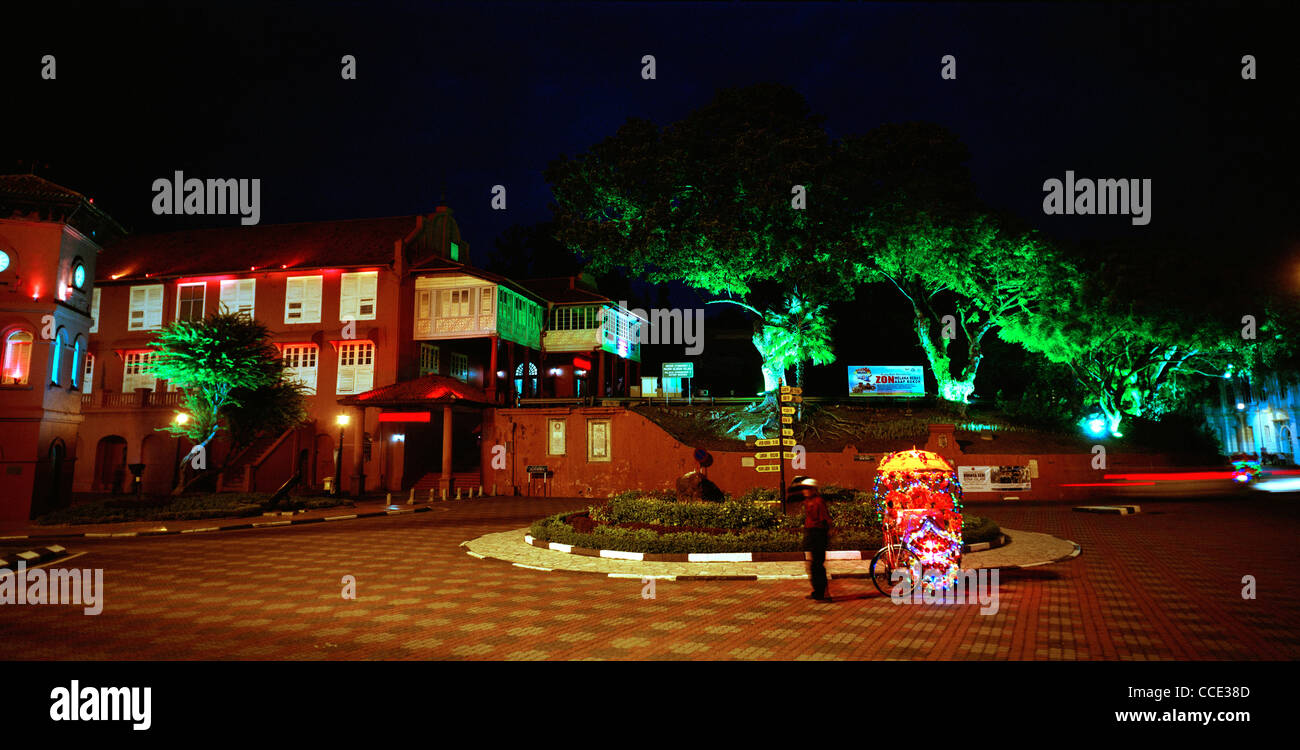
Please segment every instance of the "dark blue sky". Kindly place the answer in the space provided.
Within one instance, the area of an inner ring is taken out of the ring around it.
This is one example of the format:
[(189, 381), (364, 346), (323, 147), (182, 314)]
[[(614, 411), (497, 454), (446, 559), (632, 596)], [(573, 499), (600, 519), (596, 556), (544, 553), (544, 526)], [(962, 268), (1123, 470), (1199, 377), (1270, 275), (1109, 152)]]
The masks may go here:
[[(231, 217), (153, 217), (151, 180), (182, 168), (192, 177), (261, 177), (263, 223), (400, 214), (428, 210), (444, 189), (480, 262), (505, 226), (546, 219), (550, 197), (541, 172), (557, 154), (578, 152), (611, 133), (630, 115), (668, 124), (707, 102), (718, 88), (775, 80), (800, 90), (836, 136), (862, 132), (887, 121), (932, 120), (957, 131), (972, 151), (971, 167), (984, 199), (1063, 236), (1157, 237), (1209, 247), (1227, 241), (1270, 256), (1284, 248), (1295, 210), (1296, 63), (1276, 6), (1184, 3), (1142, 6), (998, 4), (477, 3), (459, 4), (317, 3), (202, 7), (55, 8), (20, 12), (11, 18), (20, 38), (0, 51), (7, 102), (0, 167), (18, 172), (18, 160), (39, 159), (40, 173), (90, 195), (134, 232), (235, 222)], [(1068, 169), (1090, 177), (1151, 177), (1154, 181), (1153, 225), (1133, 228), (1126, 218), (1043, 217), (1041, 182)], [(1246, 52), (1259, 57), (1260, 81), (1241, 81), (1239, 59)], [(489, 188), (498, 183), (510, 190), (507, 212), (489, 210)], [(941, 81), (938, 62), (945, 53), (958, 56), (958, 80)], [(58, 81), (39, 80), (39, 57), (57, 54)], [(358, 57), (358, 81), (340, 80), (339, 57)], [(658, 79), (644, 82), (639, 75), (642, 54), (657, 56)]]

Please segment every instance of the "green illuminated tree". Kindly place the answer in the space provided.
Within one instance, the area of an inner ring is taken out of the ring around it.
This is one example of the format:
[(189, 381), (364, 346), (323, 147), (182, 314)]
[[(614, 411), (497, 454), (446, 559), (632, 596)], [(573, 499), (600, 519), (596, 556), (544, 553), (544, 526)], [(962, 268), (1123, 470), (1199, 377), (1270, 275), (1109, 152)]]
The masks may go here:
[(1076, 273), (1043, 239), (986, 210), (975, 197), (974, 186), (965, 167), (968, 152), (955, 135), (935, 124), (890, 124), (844, 142), (845, 158), (865, 184), (848, 188), (862, 206), (857, 212), (854, 232), (866, 254), (857, 268), (862, 280), (884, 282), (900, 293), (913, 310), (913, 329), (943, 399), (963, 404), (969, 401), (984, 354), (984, 338), (1011, 316), (1030, 314), (1041, 300), (1054, 296)]
[[(590, 259), (589, 269), (600, 274), (617, 268), (652, 282), (682, 282), (713, 297), (709, 303), (736, 304), (756, 316), (753, 343), (761, 357), (764, 388), (771, 393), (787, 367), (833, 360), (826, 303), (851, 297), (854, 278), (844, 193), (831, 188), (844, 177), (825, 132), (800, 95), (780, 85), (761, 85), (721, 92), (713, 102), (665, 128), (644, 120), (630, 119), (616, 134), (573, 158), (561, 157), (545, 173), (554, 193), (557, 235), (567, 246)], [(806, 191), (806, 207), (792, 206), (799, 190)]]
[(228, 458), (263, 434), (287, 429), (306, 421), (304, 397), (301, 385), (286, 379), (283, 361), (269, 339), (269, 329), (245, 315), (218, 313), (199, 321), (175, 321), (164, 327), (150, 345), (156, 353), (149, 370), (153, 375), (167, 380), (184, 391), (184, 408), (189, 420), (183, 424), (171, 423), (165, 430), (193, 441), (196, 449), (205, 447), (225, 429), (230, 435), (232, 448)]
[(1279, 326), (1273, 314), (1265, 315), (1258, 340), (1243, 339), (1240, 325), (1226, 311), (1213, 308), (1211, 299), (1198, 300), (1193, 306), (1185, 302), (1188, 286), (1171, 268), (1168, 274), (1150, 274), (1151, 260), (1131, 259), (1103, 262), (1051, 300), (1046, 300), (1032, 313), (1005, 322), (998, 335), (1046, 356), (1050, 361), (1069, 366), (1087, 394), (1088, 402), (1080, 405), (1080, 412), (1097, 410), (1105, 417), (1110, 434), (1119, 436), (1123, 420), (1131, 416), (1154, 420), (1188, 405), (1209, 378), (1219, 378), (1232, 373), (1252, 373), (1282, 354)]

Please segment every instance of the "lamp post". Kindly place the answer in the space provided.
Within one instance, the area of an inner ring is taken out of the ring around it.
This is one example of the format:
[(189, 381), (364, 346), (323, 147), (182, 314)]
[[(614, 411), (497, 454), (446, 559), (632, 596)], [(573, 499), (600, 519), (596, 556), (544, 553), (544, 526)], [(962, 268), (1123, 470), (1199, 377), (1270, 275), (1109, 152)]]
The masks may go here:
[(341, 483), (342, 455), (344, 435), (344, 428), (350, 422), (350, 417), (345, 413), (339, 413), (336, 418), (336, 423), (339, 427), (339, 434), (336, 452), (336, 471), (334, 487), (334, 494), (337, 495), (341, 494)]
[[(176, 441), (176, 458), (174, 463), (173, 480), (173, 487), (179, 490), (183, 477), (183, 473), (181, 453), (181, 436), (177, 434)], [(180, 412), (175, 415), (174, 422), (178, 427), (182, 427), (189, 422), (189, 414)]]

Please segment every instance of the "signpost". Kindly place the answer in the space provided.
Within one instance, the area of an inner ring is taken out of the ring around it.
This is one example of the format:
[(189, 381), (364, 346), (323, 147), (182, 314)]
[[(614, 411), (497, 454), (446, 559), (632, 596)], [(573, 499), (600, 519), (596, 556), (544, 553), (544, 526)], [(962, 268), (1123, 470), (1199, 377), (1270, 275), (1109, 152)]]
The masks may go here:
[(780, 424), (780, 437), (755, 439), (754, 446), (762, 448), (778, 448), (778, 450), (757, 452), (753, 455), (755, 460), (776, 460), (776, 464), (755, 464), (754, 469), (761, 473), (780, 473), (779, 493), (783, 515), (786, 511), (786, 481), (783, 461), (795, 459), (797, 452), (779, 449), (783, 447), (792, 447), (796, 445), (793, 427), (787, 426), (793, 424), (797, 408), (783, 404), (802, 404), (802, 389), (781, 384), (779, 388), (778, 409)]
[(662, 377), (685, 378), (687, 382), (688, 405), (691, 404), (692, 394), (690, 386), (690, 381), (694, 376), (694, 362), (665, 362), (662, 367)]

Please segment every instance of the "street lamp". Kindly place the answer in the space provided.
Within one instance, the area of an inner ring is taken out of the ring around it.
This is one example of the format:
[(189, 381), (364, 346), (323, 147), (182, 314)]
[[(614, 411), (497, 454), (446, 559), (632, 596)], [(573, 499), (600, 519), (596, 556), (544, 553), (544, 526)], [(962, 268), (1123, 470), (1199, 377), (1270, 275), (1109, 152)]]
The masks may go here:
[(350, 422), (350, 417), (345, 413), (341, 413), (336, 416), (336, 423), (339, 427), (339, 432), (338, 443), (336, 453), (336, 473), (334, 487), (334, 494), (337, 495), (341, 494), (341, 481), (342, 455), (344, 436), (344, 428)]
[[(174, 463), (173, 479), (172, 486), (178, 489), (183, 478), (183, 473), (181, 453), (181, 436), (177, 434), (176, 441), (176, 459)], [(189, 414), (180, 412), (175, 415), (174, 421), (178, 427), (182, 427), (189, 422)]]

